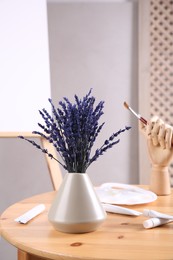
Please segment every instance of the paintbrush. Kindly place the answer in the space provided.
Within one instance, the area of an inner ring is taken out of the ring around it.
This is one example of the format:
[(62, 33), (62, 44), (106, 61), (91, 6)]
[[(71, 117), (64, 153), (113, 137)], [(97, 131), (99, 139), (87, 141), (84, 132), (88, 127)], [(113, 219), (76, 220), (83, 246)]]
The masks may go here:
[(141, 115), (137, 113), (125, 102), (124, 103), (125, 108), (126, 108), (132, 112), (138, 119), (146, 125), (147, 125), (147, 120), (144, 119)]

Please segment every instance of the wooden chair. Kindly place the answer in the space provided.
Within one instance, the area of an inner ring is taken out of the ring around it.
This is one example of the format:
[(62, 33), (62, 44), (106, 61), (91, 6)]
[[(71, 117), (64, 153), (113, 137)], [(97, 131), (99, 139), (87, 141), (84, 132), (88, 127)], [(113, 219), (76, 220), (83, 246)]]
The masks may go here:
[[(56, 159), (57, 157), (57, 155), (55, 150), (53, 146), (45, 139), (39, 136), (40, 135), (33, 134), (30, 132), (0, 132), (0, 138), (16, 138), (20, 135), (21, 135), (27, 138), (39, 138), (43, 148), (48, 150)], [(52, 184), (54, 190), (58, 190), (59, 187), (62, 181), (62, 176), (60, 168), (58, 163), (54, 160), (49, 157), (45, 153), (45, 157), (47, 164), (48, 168)], [(32, 256), (18, 249), (18, 260), (32, 260)], [(40, 260), (40, 258), (37, 259)]]
[[(20, 135), (21, 135), (27, 138), (39, 138), (43, 148), (47, 149), (56, 159), (57, 157), (56, 152), (53, 146), (45, 139), (39, 136), (40, 135), (33, 134), (30, 132), (0, 132), (0, 138), (16, 138)], [(62, 176), (60, 168), (58, 163), (54, 160), (49, 157), (45, 154), (45, 157), (47, 164), (51, 180), (53, 187), (54, 190), (58, 190), (62, 180)]]

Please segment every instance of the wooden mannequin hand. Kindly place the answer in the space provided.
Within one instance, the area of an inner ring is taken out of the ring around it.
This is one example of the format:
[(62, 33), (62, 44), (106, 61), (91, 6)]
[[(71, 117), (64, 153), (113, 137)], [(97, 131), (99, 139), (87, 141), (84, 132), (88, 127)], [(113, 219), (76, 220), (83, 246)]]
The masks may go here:
[(173, 128), (169, 125), (165, 124), (162, 120), (155, 116), (148, 123), (146, 127), (141, 121), (139, 126), (141, 131), (144, 135), (146, 137), (147, 141), (148, 150), (152, 165), (154, 166), (158, 166), (163, 167), (168, 166), (173, 159), (173, 147), (172, 143), (173, 133)]
[(139, 127), (142, 133), (143, 133), (147, 140), (147, 144), (149, 155), (151, 161), (152, 167), (151, 174), (150, 189), (156, 193), (158, 195), (166, 195), (170, 194), (170, 179), (168, 169), (169, 164), (170, 164), (173, 159), (173, 147), (172, 143), (173, 133), (173, 128), (169, 125), (164, 123), (162, 120), (155, 116), (149, 121), (147, 125), (144, 125), (141, 121)]

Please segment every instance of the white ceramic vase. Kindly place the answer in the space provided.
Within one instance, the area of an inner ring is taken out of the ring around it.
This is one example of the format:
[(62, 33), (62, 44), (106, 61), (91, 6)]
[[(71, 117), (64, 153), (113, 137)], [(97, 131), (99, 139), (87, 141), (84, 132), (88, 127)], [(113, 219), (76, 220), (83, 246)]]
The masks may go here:
[(48, 218), (56, 230), (67, 233), (81, 233), (90, 232), (96, 230), (101, 223), (105, 220), (106, 216), (105, 210), (103, 208), (91, 182), (88, 175), (85, 173), (67, 173), (58, 191), (52, 204), (48, 214)]

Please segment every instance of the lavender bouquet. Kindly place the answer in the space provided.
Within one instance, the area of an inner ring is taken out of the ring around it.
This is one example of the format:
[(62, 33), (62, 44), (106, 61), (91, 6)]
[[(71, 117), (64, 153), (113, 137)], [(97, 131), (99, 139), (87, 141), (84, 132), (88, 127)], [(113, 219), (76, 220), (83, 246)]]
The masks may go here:
[(44, 121), (44, 124), (37, 123), (42, 130), (43, 131), (33, 131), (34, 134), (37, 134), (46, 139), (54, 146), (57, 152), (61, 158), (61, 162), (52, 156), (47, 149), (44, 149), (34, 141), (27, 139), (22, 136), (18, 136), (23, 139), (24, 139), (46, 154), (53, 159), (60, 163), (63, 168), (69, 172), (85, 173), (88, 167), (109, 149), (111, 148), (120, 141), (117, 137), (123, 132), (130, 129), (132, 127), (126, 127), (111, 135), (103, 144), (100, 148), (96, 149), (95, 153), (91, 156), (91, 151), (94, 144), (98, 135), (101, 131), (104, 125), (104, 123), (99, 124), (99, 119), (103, 114), (104, 102), (100, 101), (95, 107), (95, 98), (91, 94), (91, 89), (88, 94), (80, 100), (75, 94), (75, 102), (71, 103), (66, 97), (64, 100), (59, 102), (59, 107), (56, 109), (50, 98), (49, 101), (51, 105), (52, 111), (52, 115), (49, 114), (46, 109), (39, 110), (39, 112)]

